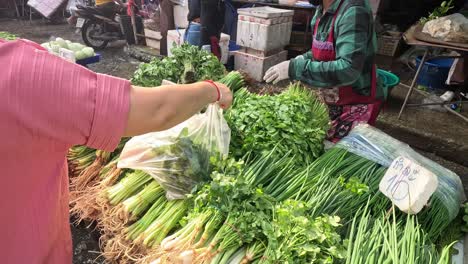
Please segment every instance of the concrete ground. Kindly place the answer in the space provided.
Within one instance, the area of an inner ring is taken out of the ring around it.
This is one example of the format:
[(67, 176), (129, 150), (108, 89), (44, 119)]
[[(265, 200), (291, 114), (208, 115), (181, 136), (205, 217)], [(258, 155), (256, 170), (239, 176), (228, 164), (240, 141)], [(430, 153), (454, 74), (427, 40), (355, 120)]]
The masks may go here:
[[(451, 114), (424, 109), (409, 108), (405, 111), (401, 120), (397, 118), (402, 101), (407, 90), (401, 86), (393, 88), (386, 107), (377, 122), (377, 127), (394, 137), (408, 144), (426, 156), (458, 174), (464, 183), (466, 194), (468, 191), (468, 124)], [(0, 31), (8, 31), (22, 37), (41, 43), (47, 41), (52, 37), (58, 37), (81, 43), (81, 36), (71, 27), (65, 24), (55, 25), (48, 24), (41, 20), (34, 20), (33, 22), (17, 20), (0, 19)], [(118, 44), (99, 52), (103, 55), (101, 62), (90, 66), (90, 70), (129, 79), (140, 62), (125, 54), (123, 46)], [(84, 224), (77, 227), (72, 226), (75, 258), (73, 263), (92, 263), (98, 256), (99, 247), (97, 241), (98, 234), (92, 232), (93, 228), (87, 228)], [(387, 58), (378, 61), (380, 68), (393, 69), (398, 75), (407, 76), (410, 71), (400, 65), (393, 65)], [(415, 95), (410, 100), (416, 102), (422, 99)]]

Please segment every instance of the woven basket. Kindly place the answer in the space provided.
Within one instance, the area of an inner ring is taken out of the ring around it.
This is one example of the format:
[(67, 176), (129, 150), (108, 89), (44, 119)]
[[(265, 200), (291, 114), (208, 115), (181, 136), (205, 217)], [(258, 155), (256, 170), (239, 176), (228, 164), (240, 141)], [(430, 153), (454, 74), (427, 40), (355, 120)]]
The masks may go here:
[(379, 35), (377, 41), (378, 39), (378, 49), (377, 54), (393, 57), (395, 54), (400, 42), (401, 38), (401, 33), (399, 32), (391, 32), (391, 35)]

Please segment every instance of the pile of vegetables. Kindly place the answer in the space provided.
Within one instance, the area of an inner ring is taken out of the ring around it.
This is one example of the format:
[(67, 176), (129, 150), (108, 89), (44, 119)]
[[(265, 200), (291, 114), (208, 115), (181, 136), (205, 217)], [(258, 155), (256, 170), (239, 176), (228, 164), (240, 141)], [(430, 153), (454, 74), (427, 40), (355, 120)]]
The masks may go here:
[(11, 33), (4, 31), (0, 31), (0, 39), (9, 40), (16, 40), (17, 38), (17, 36)]
[(45, 48), (51, 52), (55, 54), (59, 54), (60, 48), (63, 48), (73, 52), (76, 60), (80, 60), (95, 56), (95, 53), (93, 48), (85, 46), (85, 45), (79, 43), (75, 43), (68, 40), (65, 40), (59, 37), (58, 36), (55, 40), (41, 44), (41, 46)]
[(370, 214), (366, 207), (362, 207), (353, 220), (348, 237), (349, 237), (345, 264), (365, 263), (368, 264), (393, 263), (402, 263), (417, 264), (421, 263), (434, 264), (450, 263), (450, 250), (453, 244), (446, 246), (439, 250), (436, 247), (430, 240), (427, 235), (422, 229), (417, 220), (414, 216), (407, 216), (405, 221), (397, 220), (395, 214), (394, 208), (392, 208), (393, 215), (389, 216), (382, 213), (374, 217)]
[(324, 141), (328, 127), (329, 118), (326, 106), (317, 99), (311, 92), (307, 90), (299, 83), (291, 84), (285, 91), (277, 95), (259, 95), (251, 93), (245, 89), (241, 89), (235, 93), (233, 106), (225, 115), (229, 125), (233, 131), (232, 136), (231, 151), (234, 157), (240, 158), (247, 153), (258, 155), (275, 148), (277, 157), (281, 157), (287, 154), (296, 157), (296, 163), (301, 165), (310, 163), (322, 154)]
[(225, 69), (221, 62), (213, 55), (204, 50), (202, 50), (197, 47), (188, 44), (184, 44), (173, 48), (172, 51), (173, 56), (164, 58), (162, 59), (156, 58), (149, 63), (142, 63), (135, 72), (131, 81), (135, 85), (146, 87), (160, 86), (164, 79), (177, 83), (192, 83), (201, 80), (217, 80), (222, 78), (225, 73)]
[[(111, 262), (126, 263), (189, 263), (236, 264), (259, 263), (263, 264), (296, 263), (424, 263), (449, 264), (453, 241), (439, 242), (449, 223), (446, 219), (444, 208), (436, 198), (431, 199), (431, 205), (415, 216), (409, 216), (395, 209), (387, 197), (379, 192), (379, 182), (387, 170), (384, 166), (337, 146), (324, 153), (322, 144), (328, 125), (328, 115), (325, 106), (299, 84), (293, 84), (280, 94), (272, 96), (262, 96), (250, 93), (242, 87), (244, 83), (240, 74), (234, 71), (223, 78), (224, 68), (204, 56), (212, 56), (184, 44), (178, 51), (178, 59), (170, 62), (172, 58), (141, 65), (132, 80), (136, 85), (155, 86), (165, 79), (180, 83), (190, 82), (206, 78), (219, 80), (235, 90), (233, 107), (225, 115), (232, 131), (229, 157), (221, 159), (200, 147), (181, 133), (175, 147), (154, 149), (153, 156), (178, 155), (181, 161), (165, 163), (161, 167), (169, 170), (176, 168), (178, 172), (170, 175), (176, 183), (185, 177), (197, 179), (198, 184), (184, 199), (170, 200), (166, 198), (166, 188), (149, 175), (139, 170), (119, 169), (116, 164), (126, 140), (112, 153), (93, 150), (79, 145), (69, 151), (69, 164), (71, 175), (71, 212), (80, 220), (96, 221), (101, 233), (102, 255)], [(193, 169), (203, 161), (211, 164), (208, 171)]]

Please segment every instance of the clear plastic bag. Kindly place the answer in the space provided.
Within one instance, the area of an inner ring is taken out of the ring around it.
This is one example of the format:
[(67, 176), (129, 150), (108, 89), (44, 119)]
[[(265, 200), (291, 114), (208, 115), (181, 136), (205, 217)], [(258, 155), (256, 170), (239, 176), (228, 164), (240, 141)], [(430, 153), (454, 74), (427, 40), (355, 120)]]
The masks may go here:
[(118, 168), (128, 168), (142, 170), (149, 174), (160, 183), (165, 190), (168, 199), (183, 199), (199, 183), (210, 179), (210, 160), (214, 157), (219, 158), (228, 155), (231, 131), (224, 118), (222, 110), (217, 104), (210, 104), (204, 113), (197, 114), (179, 125), (164, 131), (150, 133), (134, 137), (127, 142), (121, 154), (118, 164)]
[(452, 221), (457, 216), (461, 203), (466, 199), (462, 183), (458, 175), (435, 162), (419, 154), (406, 144), (399, 141), (371, 126), (366, 124), (360, 124), (353, 129), (347, 137), (338, 142), (336, 146), (344, 149), (355, 154), (368, 159), (388, 168), (396, 157), (401, 156), (411, 159), (432, 172), (437, 176), (439, 184), (436, 191), (432, 197), (443, 204), (448, 214), (446, 217)]

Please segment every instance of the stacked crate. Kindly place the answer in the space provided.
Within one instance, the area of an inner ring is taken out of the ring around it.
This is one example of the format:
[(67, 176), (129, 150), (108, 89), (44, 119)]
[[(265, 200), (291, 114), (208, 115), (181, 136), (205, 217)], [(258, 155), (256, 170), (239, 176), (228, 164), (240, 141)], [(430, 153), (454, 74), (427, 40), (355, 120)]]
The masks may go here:
[(283, 49), (289, 43), (292, 27), (293, 11), (267, 7), (255, 7), (253, 8), (238, 9), (238, 14), (237, 37), (236, 44), (242, 47), (235, 54), (235, 69), (244, 71), (257, 81), (261, 81), (266, 71), (271, 67), (287, 59), (287, 52)]

